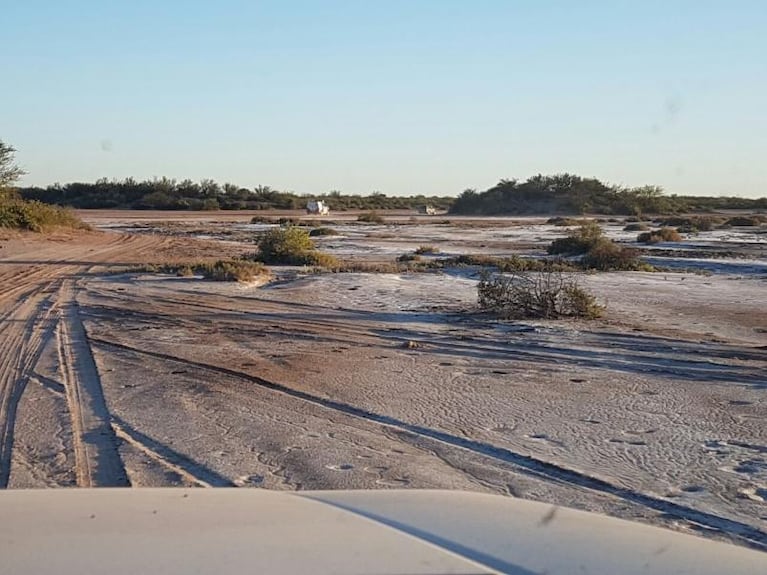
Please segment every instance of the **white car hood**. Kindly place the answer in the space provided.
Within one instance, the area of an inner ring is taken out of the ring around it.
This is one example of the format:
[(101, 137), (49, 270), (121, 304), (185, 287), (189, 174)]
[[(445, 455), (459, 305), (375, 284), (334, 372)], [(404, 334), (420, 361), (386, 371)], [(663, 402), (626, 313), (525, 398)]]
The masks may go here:
[(766, 553), (594, 514), (514, 498), (452, 491), (365, 491), (279, 492), (256, 489), (102, 489), (10, 490), (0, 493), (0, 574), (149, 574), (338, 573), (416, 574), (455, 573), (575, 573), (606, 574), (689, 573), (704, 574), (767, 573)]

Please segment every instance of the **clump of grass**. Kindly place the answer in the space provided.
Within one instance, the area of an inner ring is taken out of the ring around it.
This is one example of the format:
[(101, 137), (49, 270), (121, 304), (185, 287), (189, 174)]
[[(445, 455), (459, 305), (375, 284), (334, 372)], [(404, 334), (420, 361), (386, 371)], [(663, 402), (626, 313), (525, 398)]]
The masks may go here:
[(219, 260), (213, 263), (205, 263), (196, 265), (193, 269), (194, 275), (201, 275), (206, 279), (217, 281), (230, 281), (249, 282), (266, 273), (264, 266), (257, 262), (232, 259), (234, 260)]
[(650, 229), (648, 225), (644, 223), (628, 223), (623, 229), (624, 231), (633, 232), (642, 231), (646, 231)]
[(256, 215), (251, 218), (250, 223), (253, 224), (268, 224), (275, 223), (273, 219), (267, 216), (264, 216)]
[(675, 228), (668, 227), (664, 227), (657, 230), (654, 230), (640, 234), (637, 238), (638, 243), (653, 244), (663, 242), (675, 242), (682, 241), (682, 237)]
[(284, 228), (276, 228), (269, 230), (261, 235), (258, 241), (258, 253), (253, 256), (256, 260), (269, 264), (300, 265), (306, 265), (324, 267), (332, 267), (340, 265), (338, 261), (334, 256), (317, 251), (308, 231), (298, 227), (291, 226)]
[(312, 237), (327, 236), (334, 235), (338, 235), (338, 233), (335, 229), (328, 227), (318, 227), (313, 229), (309, 232), (309, 236)]
[(375, 210), (358, 215), (357, 222), (372, 223), (379, 224), (383, 224), (385, 220), (380, 214), (378, 214)]
[(91, 229), (90, 226), (81, 221), (72, 210), (35, 201), (26, 201), (14, 198), (0, 199), (0, 228), (4, 228), (37, 232), (44, 232), (59, 228), (86, 230)]
[(414, 253), (418, 255), (433, 255), (439, 253), (439, 249), (434, 246), (430, 245), (421, 245), (416, 249)]
[(478, 302), (480, 308), (505, 319), (556, 319), (569, 317), (591, 319), (599, 317), (605, 309), (597, 303), (595, 297), (579, 286), (574, 277), (557, 272), (530, 273), (526, 272), (516, 272), (509, 275), (483, 273), (478, 286)]
[(136, 273), (155, 273), (172, 274), (182, 277), (187, 277), (199, 275), (206, 279), (216, 281), (231, 281), (248, 282), (267, 274), (267, 270), (261, 263), (239, 259), (230, 259), (213, 262), (202, 262), (166, 264), (149, 264), (132, 268), (128, 271)]

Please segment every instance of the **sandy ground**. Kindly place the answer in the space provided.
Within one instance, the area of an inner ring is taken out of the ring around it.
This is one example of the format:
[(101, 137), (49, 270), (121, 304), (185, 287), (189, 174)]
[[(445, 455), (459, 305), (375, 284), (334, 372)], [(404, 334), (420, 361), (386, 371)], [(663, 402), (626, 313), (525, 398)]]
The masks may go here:
[[(12, 235), (0, 242), (0, 486), (21, 487), (133, 485), (241, 486), (286, 489), (426, 487), (495, 492), (608, 513), (767, 549), (767, 315), (763, 274), (612, 273), (583, 276), (582, 281), (607, 304), (606, 318), (593, 322), (495, 322), (475, 312), (476, 276), (470, 269), (447, 273), (290, 276), (264, 287), (120, 272), (129, 263), (220, 257), (248, 249), (247, 245), (164, 235), (96, 233), (44, 238)], [(487, 242), (459, 225), (441, 232), (459, 250), (463, 242)], [(418, 245), (432, 230), (413, 225), (400, 242)], [(535, 228), (503, 250), (514, 252), (548, 231)], [(356, 241), (386, 247), (365, 236)]]

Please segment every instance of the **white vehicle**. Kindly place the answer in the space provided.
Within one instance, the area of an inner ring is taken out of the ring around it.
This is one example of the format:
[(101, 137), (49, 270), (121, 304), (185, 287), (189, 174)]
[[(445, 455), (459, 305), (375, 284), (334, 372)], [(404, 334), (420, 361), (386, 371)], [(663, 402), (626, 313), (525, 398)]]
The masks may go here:
[(0, 493), (0, 573), (19, 575), (76, 575), (105, 572), (111, 575), (212, 573), (219, 575), (252, 573), (431, 574), (442, 573), (587, 574), (767, 574), (767, 553), (596, 514), (511, 497), (455, 491), (412, 490), (281, 492), (262, 489), (132, 489), (104, 488), (96, 489), (9, 490)]
[(325, 215), (329, 214), (329, 207), (323, 201), (315, 200), (311, 200), (307, 202), (306, 209), (307, 214), (318, 215)]

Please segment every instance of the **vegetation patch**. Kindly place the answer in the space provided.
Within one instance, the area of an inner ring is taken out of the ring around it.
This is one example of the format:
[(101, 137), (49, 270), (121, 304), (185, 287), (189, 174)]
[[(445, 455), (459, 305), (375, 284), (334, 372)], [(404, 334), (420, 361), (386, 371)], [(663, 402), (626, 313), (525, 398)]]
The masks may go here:
[(579, 286), (575, 278), (560, 272), (515, 272), (509, 275), (484, 273), (478, 285), (478, 302), (480, 308), (504, 319), (556, 319), (569, 317), (592, 319), (599, 317), (605, 309), (597, 303), (595, 297)]
[(258, 240), (258, 253), (252, 257), (257, 260), (269, 264), (298, 265), (305, 265), (323, 267), (333, 267), (341, 265), (337, 259), (330, 255), (317, 251), (308, 231), (299, 227), (292, 226), (281, 228), (274, 228), (263, 233)]
[(439, 253), (439, 249), (434, 246), (428, 245), (421, 245), (416, 249), (414, 253), (418, 255), (433, 255)]
[(266, 269), (261, 263), (240, 259), (231, 259), (227, 260), (219, 260), (215, 262), (202, 262), (167, 264), (150, 264), (143, 266), (131, 268), (129, 271), (136, 273), (156, 273), (171, 274), (183, 277), (199, 275), (206, 279), (216, 281), (230, 281), (249, 282), (268, 274)]
[(554, 240), (548, 249), (548, 254), (580, 255), (588, 252), (602, 237), (602, 228), (595, 222), (590, 222), (580, 226), (565, 237)]
[(383, 224), (385, 221), (381, 215), (375, 211), (371, 211), (359, 215), (357, 219), (358, 222), (370, 223), (379, 224)]
[(318, 227), (313, 229), (309, 232), (309, 236), (312, 237), (331, 236), (338, 235), (338, 233), (335, 229), (328, 227)]
[(673, 216), (671, 217), (661, 218), (655, 221), (656, 224), (665, 227), (674, 227), (686, 233), (696, 233), (702, 231), (710, 231), (721, 225), (725, 222), (726, 218), (715, 216)]
[(733, 217), (727, 220), (725, 224), (729, 226), (737, 226), (750, 227), (759, 226), (763, 223), (767, 222), (767, 217), (763, 216), (755, 215), (750, 216), (739, 216)]
[(579, 219), (557, 216), (548, 219), (546, 223), (552, 225), (564, 227), (568, 227), (579, 226), (588, 224), (590, 220)]
[(638, 243), (653, 244), (663, 242), (677, 242), (682, 241), (682, 238), (678, 231), (674, 228), (668, 227), (664, 227), (657, 230), (641, 233), (637, 238)]
[(397, 262), (414, 262), (421, 261), (420, 255), (413, 253), (406, 253), (397, 257)]
[(571, 256), (581, 255), (580, 266), (586, 269), (593, 269), (601, 271), (653, 271), (653, 267), (639, 260), (637, 251), (631, 248), (622, 246), (603, 236), (602, 228), (596, 222), (589, 222), (572, 231), (568, 236), (554, 240), (547, 250), (551, 254), (563, 254)]
[(644, 223), (629, 223), (622, 229), (625, 231), (631, 232), (646, 231), (650, 229), (650, 226)]
[(0, 228), (4, 228), (39, 232), (43, 232), (58, 228), (79, 229), (79, 230), (92, 229), (88, 225), (81, 221), (71, 210), (34, 201), (26, 201), (14, 198), (0, 199)]

